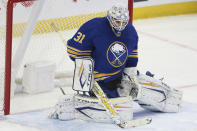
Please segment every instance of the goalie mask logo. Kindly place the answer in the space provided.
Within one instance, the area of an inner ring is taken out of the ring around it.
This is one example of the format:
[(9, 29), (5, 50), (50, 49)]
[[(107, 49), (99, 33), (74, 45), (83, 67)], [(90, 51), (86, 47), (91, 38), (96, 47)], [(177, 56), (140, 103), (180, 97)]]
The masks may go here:
[(112, 43), (109, 47), (107, 51), (107, 59), (110, 64), (114, 67), (119, 67), (123, 65), (126, 61), (128, 54), (128, 50), (124, 43), (117, 41), (116, 41)]

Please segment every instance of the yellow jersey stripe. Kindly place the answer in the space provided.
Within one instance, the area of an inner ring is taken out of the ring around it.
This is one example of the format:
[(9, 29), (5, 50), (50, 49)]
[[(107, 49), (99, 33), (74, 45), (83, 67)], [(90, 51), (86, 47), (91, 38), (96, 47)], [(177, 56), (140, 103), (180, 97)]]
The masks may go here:
[(138, 58), (138, 56), (127, 56), (130, 58)]
[(75, 48), (68, 45), (67, 44), (67, 48), (68, 48), (77, 52), (93, 52), (91, 50), (87, 50), (83, 51)]
[(96, 78), (108, 76), (114, 75), (119, 73), (122, 69), (119, 70), (113, 73), (99, 73), (94, 75), (94, 78)]
[(69, 49), (67, 49), (67, 52), (75, 55), (91, 55), (91, 53), (79, 53)]
[(109, 77), (103, 77), (101, 78), (95, 78), (95, 81), (98, 81), (103, 80)]
[(130, 54), (136, 55), (139, 53), (132, 53)]

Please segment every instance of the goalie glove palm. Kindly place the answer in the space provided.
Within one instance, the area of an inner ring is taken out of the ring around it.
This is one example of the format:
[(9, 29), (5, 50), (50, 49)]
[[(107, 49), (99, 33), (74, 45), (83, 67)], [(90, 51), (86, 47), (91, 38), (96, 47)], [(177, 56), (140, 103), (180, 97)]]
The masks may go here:
[(121, 82), (120, 87), (119, 89), (118, 87), (118, 92), (120, 96), (132, 96), (133, 99), (137, 99), (140, 98), (141, 90), (140, 83), (139, 85), (138, 81), (136, 77), (137, 77), (137, 72), (136, 68), (125, 68), (124, 72), (123, 73)]
[(132, 81), (131, 85), (131, 89), (129, 93), (131, 93), (128, 95), (132, 96), (133, 99), (135, 99), (139, 98), (141, 93), (139, 92), (141, 92), (141, 88), (138, 82), (137, 83), (135, 82), (133, 83)]

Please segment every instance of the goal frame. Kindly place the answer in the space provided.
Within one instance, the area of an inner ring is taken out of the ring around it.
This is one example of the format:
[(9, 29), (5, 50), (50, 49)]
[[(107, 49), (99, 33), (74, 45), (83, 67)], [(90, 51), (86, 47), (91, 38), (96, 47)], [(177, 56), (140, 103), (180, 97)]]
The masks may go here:
[[(4, 90), (4, 105), (3, 109), (4, 111), (4, 115), (9, 115), (10, 113), (10, 107), (11, 89), (11, 76), (12, 68), (11, 70), (12, 60), (12, 35), (13, 15), (13, 11), (14, 3), (29, 1), (38, 1), (36, 0), (8, 0), (7, 4), (6, 21), (6, 36), (5, 41), (6, 39), (5, 45), (6, 43), (5, 52), (5, 69)], [(133, 19), (133, 0), (128, 0), (128, 6), (130, 19), (129, 22), (132, 23)]]
[(5, 77), (4, 92), (4, 115), (8, 115), (10, 112), (10, 104), (11, 88), (11, 73), (12, 57), (12, 33), (13, 17), (13, 8), (14, 3), (20, 2), (31, 1), (36, 1), (34, 0), (8, 0), (7, 5), (6, 22), (6, 44), (5, 61)]

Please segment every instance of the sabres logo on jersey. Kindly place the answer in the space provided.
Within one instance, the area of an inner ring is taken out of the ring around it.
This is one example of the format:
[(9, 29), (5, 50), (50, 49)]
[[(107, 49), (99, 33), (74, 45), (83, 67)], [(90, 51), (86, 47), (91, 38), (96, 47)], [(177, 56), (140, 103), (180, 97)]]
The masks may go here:
[(109, 47), (107, 51), (107, 58), (109, 63), (114, 67), (119, 67), (123, 65), (126, 61), (128, 54), (128, 50), (124, 43), (117, 41), (116, 41), (112, 43)]

